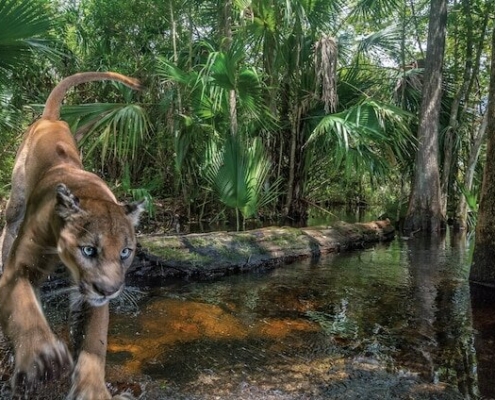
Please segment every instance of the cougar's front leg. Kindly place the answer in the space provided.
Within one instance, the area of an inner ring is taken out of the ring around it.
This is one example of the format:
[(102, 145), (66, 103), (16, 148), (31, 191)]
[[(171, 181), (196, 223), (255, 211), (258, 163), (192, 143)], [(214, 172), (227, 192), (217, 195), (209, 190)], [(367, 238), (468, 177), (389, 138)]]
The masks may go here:
[[(67, 400), (103, 400), (112, 399), (112, 397), (105, 384), (105, 367), (107, 344), (107, 338), (109, 315), (109, 308), (108, 304), (98, 307), (93, 307), (83, 302), (79, 307), (72, 310), (73, 325), (71, 329), (77, 359), (72, 378), (72, 386)], [(113, 397), (113, 399), (133, 399), (130, 395), (125, 394)]]
[(37, 299), (33, 288), (29, 280), (21, 276), (9, 273), (5, 273), (0, 280), (0, 321), (4, 332), (8, 337), (13, 345), (15, 354), (15, 367), (11, 383), (15, 393), (31, 393), (38, 385), (40, 381), (55, 379), (72, 370), (72, 358), (65, 345), (57, 339), (49, 327)]

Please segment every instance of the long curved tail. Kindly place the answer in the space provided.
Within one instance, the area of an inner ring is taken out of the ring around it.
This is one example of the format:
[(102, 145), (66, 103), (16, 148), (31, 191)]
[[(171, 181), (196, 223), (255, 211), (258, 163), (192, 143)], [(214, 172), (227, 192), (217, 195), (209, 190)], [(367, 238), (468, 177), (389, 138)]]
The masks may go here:
[(93, 81), (106, 80), (114, 80), (119, 81), (129, 87), (136, 90), (141, 90), (142, 86), (138, 80), (115, 72), (81, 72), (65, 78), (54, 88), (47, 99), (42, 117), (51, 121), (57, 121), (60, 117), (60, 107), (63, 99), (67, 92), (70, 88), (79, 84)]

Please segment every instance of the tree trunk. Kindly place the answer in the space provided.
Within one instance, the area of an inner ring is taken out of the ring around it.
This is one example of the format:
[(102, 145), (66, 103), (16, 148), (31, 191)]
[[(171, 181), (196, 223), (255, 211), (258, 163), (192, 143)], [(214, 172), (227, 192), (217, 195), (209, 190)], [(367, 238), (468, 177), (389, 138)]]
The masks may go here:
[[(232, 0), (230, 0), (223, 2), (219, 2), (222, 12), (220, 20), (220, 25), (219, 27), (221, 48), (227, 52), (230, 48), (233, 40), (232, 27)], [(233, 136), (236, 136), (238, 130), (237, 109), (237, 103), (236, 90), (231, 88), (228, 93), (228, 106), (229, 110), (230, 132)]]
[(285, 205), (283, 211), (283, 217), (288, 220), (300, 222), (307, 218), (307, 205), (303, 202), (302, 177), (302, 171), (304, 171), (304, 151), (303, 114), (304, 104), (297, 91), (292, 91), (290, 85), (294, 85), (294, 81), (300, 74), (301, 63), (300, 56), (301, 44), (297, 42), (294, 52), (296, 57), (293, 68), (287, 75), (288, 82), (287, 91), (287, 99), (288, 103), (286, 108), (288, 111), (287, 120), (290, 120), (290, 132), (288, 169), (287, 194)]
[(418, 151), (416, 157), (416, 169), (414, 179), (414, 183), (404, 227), (406, 231), (421, 230), (427, 232), (437, 232), (443, 229), (445, 225), (445, 218), (442, 212), (440, 192), (440, 183), (438, 157), (438, 132), (439, 116), (442, 94), (442, 67), (444, 54), (447, 13), (447, 0), (432, 0), (431, 5), (425, 71), (424, 75), (430, 79), (425, 81), (423, 86), (420, 119), (418, 131)]
[[(447, 215), (447, 211), (449, 208), (449, 199), (455, 199), (455, 196), (450, 196), (452, 190), (452, 186), (455, 181), (455, 172), (453, 172), (457, 155), (455, 154), (455, 144), (458, 133), (458, 128), (462, 120), (462, 108), (467, 106), (468, 102), (471, 97), (470, 91), (473, 87), (471, 83), (473, 74), (478, 72), (478, 67), (475, 67), (475, 62), (480, 60), (475, 58), (474, 49), (475, 45), (473, 31), (473, 24), (471, 6), (471, 0), (462, 0), (462, 7), (465, 20), (466, 31), (464, 63), (462, 80), (452, 103), (450, 113), (449, 124), (445, 132), (444, 147), (444, 158), (441, 181), (443, 215)], [(461, 56), (457, 50), (454, 54), (454, 59), (460, 59)], [(484, 43), (484, 33), (480, 38), (480, 42)], [(457, 82), (459, 80), (455, 77), (453, 81)], [(456, 50), (461, 46), (457, 43)], [(460, 35), (457, 31), (455, 36)], [(459, 203), (456, 208), (459, 209)], [(456, 68), (456, 76), (458, 70)]]
[(307, 220), (307, 205), (303, 199), (303, 181), (305, 157), (302, 138), (302, 134), (301, 109), (293, 111), (295, 121), (293, 122), (291, 132), (290, 154), (289, 163), (288, 191), (284, 213), (284, 217), (293, 222), (301, 222)]
[[(470, 137), (469, 155), (463, 182), (463, 187), (466, 192), (471, 193), (472, 191), (475, 172), (481, 147), (485, 140), (488, 114), (485, 111), (481, 124)], [(470, 95), (473, 91), (479, 72), (483, 50), (487, 44), (485, 44), (487, 28), (489, 20), (489, 14), (488, 10), (493, 9), (495, 2), (493, 0), (486, 4), (486, 11), (480, 31), (482, 32), (479, 38), (477, 45), (475, 60), (473, 66), (468, 89), (463, 100), (464, 108), (474, 108), (475, 106)], [(465, 196), (461, 196), (458, 203), (456, 213), (456, 227), (459, 229), (467, 229), (467, 215), (468, 211), (467, 202)], [(462, 120), (463, 116), (459, 114), (459, 120)]]
[(490, 85), (488, 101), (487, 120), (487, 144), (486, 157), (478, 218), (476, 230), (474, 254), (470, 274), (470, 280), (479, 283), (495, 286), (495, 268), (493, 260), (495, 260), (495, 27), (492, 34), (492, 47), (491, 62)]
[[(486, 135), (488, 114), (486, 112), (469, 149), (469, 155), (463, 182), (463, 188), (467, 193), (471, 193), (473, 186), (473, 182), (475, 174), (475, 171), (480, 151)], [(461, 196), (458, 205), (456, 213), (456, 225), (458, 229), (467, 229), (467, 216), (468, 210), (466, 196)]]

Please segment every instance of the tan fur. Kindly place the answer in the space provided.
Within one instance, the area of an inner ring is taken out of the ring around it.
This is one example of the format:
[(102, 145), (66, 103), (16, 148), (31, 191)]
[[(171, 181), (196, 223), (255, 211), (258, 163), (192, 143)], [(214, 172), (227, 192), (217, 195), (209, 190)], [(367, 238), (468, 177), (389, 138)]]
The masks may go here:
[[(73, 75), (61, 81), (49, 96), (42, 118), (29, 127), (17, 155), (12, 176), (12, 190), (6, 210), (6, 224), (1, 237), (3, 274), (0, 280), (0, 324), (13, 346), (15, 354), (15, 369), (12, 381), (15, 392), (32, 393), (43, 380), (55, 378), (72, 372), (72, 385), (68, 399), (100, 400), (112, 398), (105, 385), (104, 376), (108, 322), (108, 301), (120, 293), (124, 284), (125, 273), (132, 261), (136, 246), (134, 227), (143, 208), (141, 203), (120, 205), (111, 191), (99, 177), (83, 169), (76, 144), (67, 124), (58, 120), (61, 101), (69, 87), (85, 82), (110, 79), (119, 81), (135, 89), (141, 88), (137, 80), (111, 72), (89, 72)], [(67, 266), (72, 276), (76, 290), (77, 303), (85, 305), (80, 323), (81, 337), (75, 353), (78, 357), (75, 363), (65, 344), (58, 340), (49, 327), (36, 296), (36, 288), (60, 261)]]

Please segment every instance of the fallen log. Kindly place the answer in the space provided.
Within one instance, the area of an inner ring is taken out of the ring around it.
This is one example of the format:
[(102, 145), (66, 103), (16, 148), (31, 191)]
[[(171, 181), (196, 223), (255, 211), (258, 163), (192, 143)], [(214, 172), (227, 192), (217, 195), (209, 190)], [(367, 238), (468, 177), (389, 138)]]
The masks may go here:
[(326, 253), (346, 251), (364, 247), (370, 244), (393, 239), (395, 232), (394, 227), (387, 220), (352, 224), (339, 221), (331, 226), (302, 228), (284, 227), (270, 227), (240, 232), (219, 232), (179, 235), (153, 235), (139, 237), (139, 251), (128, 273), (128, 279), (131, 284), (161, 285), (173, 279), (207, 279), (237, 273), (270, 268), (305, 257), (317, 257)]

